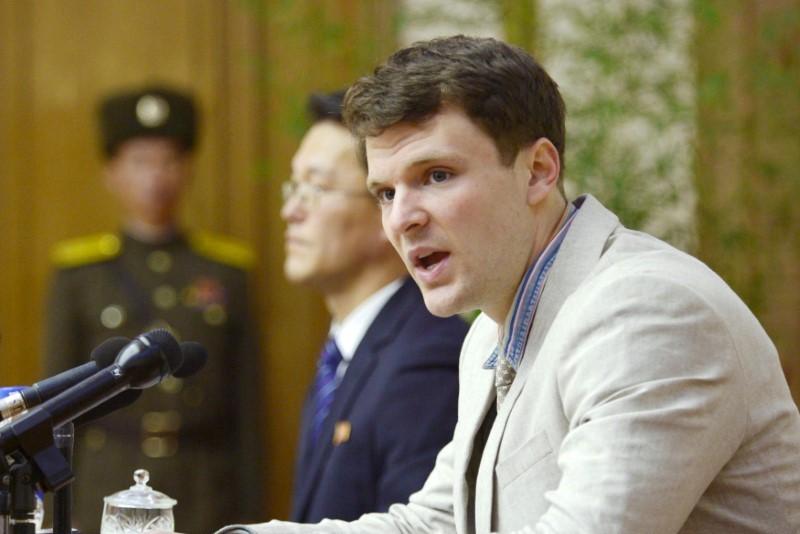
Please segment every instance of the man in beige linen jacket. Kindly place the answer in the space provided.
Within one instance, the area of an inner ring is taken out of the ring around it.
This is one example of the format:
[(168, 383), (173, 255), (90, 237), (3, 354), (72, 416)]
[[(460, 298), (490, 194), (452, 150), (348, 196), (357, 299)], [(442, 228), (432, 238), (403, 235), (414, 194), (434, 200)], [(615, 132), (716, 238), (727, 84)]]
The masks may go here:
[(368, 187), (380, 203), (385, 231), (423, 292), (428, 309), (440, 316), (477, 308), (483, 312), (470, 331), (461, 353), (458, 421), (452, 441), (441, 452), (424, 488), (384, 514), (368, 514), (353, 523), (325, 520), (313, 526), (278, 522), (227, 528), (220, 532), (291, 533), (704, 533), (790, 534), (800, 532), (800, 418), (782, 373), (775, 348), (751, 312), (720, 278), (697, 260), (648, 235), (623, 228), (616, 217), (590, 195), (567, 202), (561, 181), (564, 141), (564, 108), (556, 84), (526, 52), (494, 40), (455, 37), (419, 43), (395, 54), (371, 76), (358, 81), (346, 97), (345, 117), (362, 141), (369, 168)]

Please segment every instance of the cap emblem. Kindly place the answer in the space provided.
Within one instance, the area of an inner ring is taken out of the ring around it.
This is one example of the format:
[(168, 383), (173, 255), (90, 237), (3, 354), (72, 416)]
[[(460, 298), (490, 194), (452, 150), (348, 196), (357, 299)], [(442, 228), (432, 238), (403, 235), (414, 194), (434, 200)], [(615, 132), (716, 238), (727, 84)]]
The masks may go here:
[(149, 94), (143, 96), (137, 101), (136, 108), (136, 115), (140, 124), (146, 127), (154, 128), (163, 125), (169, 116), (170, 110), (169, 105), (165, 99), (156, 95)]

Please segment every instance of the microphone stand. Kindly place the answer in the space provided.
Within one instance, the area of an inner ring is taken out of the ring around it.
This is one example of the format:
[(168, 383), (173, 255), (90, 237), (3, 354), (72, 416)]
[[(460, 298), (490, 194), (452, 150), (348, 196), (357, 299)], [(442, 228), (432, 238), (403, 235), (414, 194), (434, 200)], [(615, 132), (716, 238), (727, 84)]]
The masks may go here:
[(13, 448), (10, 465), (4, 460), (0, 465), (8, 474), (2, 474), (2, 484), (7, 487), (10, 498), (8, 521), (10, 534), (35, 534), (35, 515), (36, 503), (35, 488), (37, 481), (45, 491), (55, 491), (72, 481), (73, 477), (70, 466), (61, 451), (55, 447), (53, 422), (48, 411), (35, 409), (7, 427), (0, 428), (0, 457), (4, 457), (4, 450), (9, 443)]
[[(72, 484), (71, 482), (54, 491), (53, 512), (54, 512), (53, 525), (53, 534), (78, 534), (78, 530), (73, 530), (71, 526), (72, 522)], [(74, 425), (71, 421), (58, 427), (54, 431), (54, 444), (60, 450), (71, 469), (74, 440)]]
[[(37, 479), (33, 464), (51, 466), (52, 462), (42, 462), (30, 461), (22, 451), (16, 451), (9, 455), (10, 463), (1, 449), (0, 452), (0, 534), (36, 534), (35, 513), (37, 503), (35, 490)], [(53, 525), (52, 534), (80, 534), (79, 531), (71, 528), (71, 503), (72, 497), (71, 482), (55, 489), (53, 506), (54, 514)], [(71, 462), (74, 440), (74, 424), (69, 421), (53, 431), (54, 443), (69, 465)]]
[[(35, 489), (35, 480), (32, 466), (23, 455), (16, 452), (13, 454), (14, 462), (8, 470), (8, 484), (10, 496), (10, 502), (8, 520), (10, 534), (35, 534), (35, 520), (34, 515), (36, 506)], [(6, 480), (6, 474), (3, 479)]]
[[(70, 484), (74, 479), (70, 463), (74, 431), (71, 421), (129, 388), (143, 389), (159, 383), (163, 377), (179, 368), (183, 359), (182, 349), (176, 340), (165, 330), (156, 330), (138, 337), (119, 353), (113, 365), (100, 371), (67, 389), (5, 425), (0, 425), (0, 458), (4, 457), (4, 451), (12, 451), (15, 459), (9, 470), (9, 475), (0, 477), (1, 484), (10, 486), (10, 526), (13, 534), (35, 534), (34, 512), (36, 503), (34, 487), (37, 481), (45, 491), (55, 492)], [(61, 494), (59, 507), (55, 517), (59, 523), (56, 534), (72, 533), (70, 523), (70, 490)], [(66, 430), (59, 432), (59, 448), (54, 437), (54, 427), (70, 423)], [(5, 467), (4, 462), (0, 462), (0, 467)]]
[(10, 492), (10, 467), (2, 450), (0, 450), (0, 534), (10, 534), (11, 493)]

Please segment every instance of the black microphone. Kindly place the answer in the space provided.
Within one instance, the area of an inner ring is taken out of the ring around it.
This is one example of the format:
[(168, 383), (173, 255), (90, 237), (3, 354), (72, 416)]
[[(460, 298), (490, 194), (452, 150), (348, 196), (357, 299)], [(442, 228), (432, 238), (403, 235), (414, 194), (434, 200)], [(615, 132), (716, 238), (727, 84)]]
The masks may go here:
[[(145, 389), (159, 383), (163, 378), (177, 370), (183, 364), (183, 356), (180, 345), (168, 331), (163, 329), (157, 329), (137, 337), (121, 350), (112, 366), (107, 369), (113, 370), (112, 374), (123, 378), (126, 386), (135, 389)], [(95, 376), (103, 373), (99, 372)]]
[(109, 399), (74, 419), (73, 424), (78, 428), (95, 421), (109, 414), (132, 404), (142, 395), (143, 389), (128, 389)]
[(31, 387), (26, 387), (0, 400), (0, 420), (8, 419), (53, 397), (72, 386), (91, 376), (101, 369), (105, 368), (114, 363), (117, 355), (130, 340), (123, 337), (113, 337), (105, 341), (92, 350), (90, 357), (91, 361), (35, 383)]
[[(113, 412), (131, 405), (142, 395), (142, 389), (130, 389), (121, 393), (99, 405), (78, 417), (73, 421), (76, 428), (78, 428), (95, 421)], [(183, 360), (179, 368), (171, 374), (177, 378), (185, 378), (194, 375), (205, 365), (209, 354), (199, 342), (188, 341), (179, 343), (183, 356)]]
[(172, 375), (177, 378), (185, 378), (193, 375), (199, 371), (205, 364), (208, 358), (208, 353), (201, 343), (191, 341), (180, 342), (180, 346), (183, 356), (183, 361), (181, 365)]
[(137, 337), (120, 351), (113, 365), (103, 369), (15, 419), (0, 429), (0, 449), (7, 454), (21, 447), (35, 450), (41, 427), (48, 425), (52, 428), (73, 420), (126, 389), (143, 389), (157, 384), (166, 376), (179, 368), (183, 360), (181, 349), (176, 340), (165, 330), (155, 330)]

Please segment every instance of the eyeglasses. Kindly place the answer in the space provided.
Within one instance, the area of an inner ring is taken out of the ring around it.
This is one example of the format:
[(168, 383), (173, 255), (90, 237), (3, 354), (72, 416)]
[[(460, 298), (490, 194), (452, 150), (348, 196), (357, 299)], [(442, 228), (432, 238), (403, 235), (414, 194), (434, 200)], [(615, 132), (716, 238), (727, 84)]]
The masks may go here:
[(307, 206), (316, 205), (320, 198), (327, 195), (337, 194), (352, 197), (356, 197), (373, 198), (369, 192), (361, 190), (356, 190), (319, 185), (309, 182), (301, 182), (292, 180), (288, 180), (281, 184), (282, 199), (285, 204), (292, 198), (296, 198), (302, 203)]

